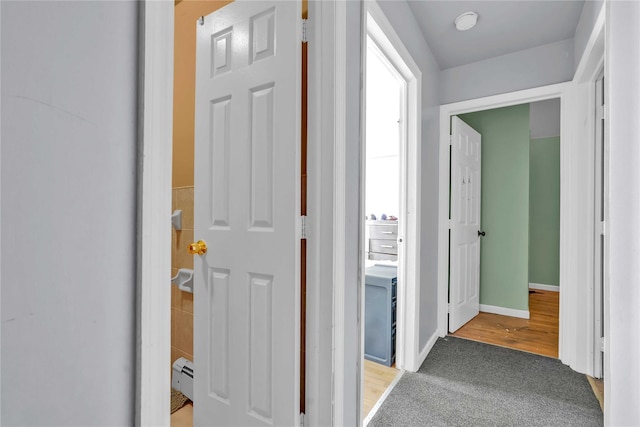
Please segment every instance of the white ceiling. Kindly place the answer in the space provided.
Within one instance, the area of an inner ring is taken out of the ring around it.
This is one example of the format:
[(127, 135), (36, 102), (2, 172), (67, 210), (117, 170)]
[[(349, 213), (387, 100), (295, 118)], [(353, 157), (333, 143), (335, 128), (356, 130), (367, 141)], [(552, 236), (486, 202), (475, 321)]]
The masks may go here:
[[(563, 40), (573, 38), (585, 0), (561, 0), (549, 1), (541, 0), (531, 1), (511, 0), (507, 1), (465, 0), (458, 1), (426, 0), (409, 0), (408, 3), (441, 70), (450, 68)], [(457, 16), (465, 11), (476, 11), (479, 16), (477, 25), (470, 30), (462, 32), (455, 29), (454, 21)]]

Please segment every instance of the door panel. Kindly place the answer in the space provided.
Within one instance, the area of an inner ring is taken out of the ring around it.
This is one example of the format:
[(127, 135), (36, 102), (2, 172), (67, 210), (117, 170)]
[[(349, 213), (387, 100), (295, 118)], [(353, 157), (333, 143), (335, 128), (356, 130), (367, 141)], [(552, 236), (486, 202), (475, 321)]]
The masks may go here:
[(195, 159), (195, 237), (206, 241), (209, 251), (195, 260), (194, 337), (194, 424), (212, 426), (243, 426), (296, 425), (299, 421), (300, 311), (300, 245), (296, 226), (300, 208), (300, 2), (237, 0), (204, 18), (197, 26)]
[(452, 117), (451, 183), (451, 203), (450, 278), (450, 300), (449, 331), (453, 332), (469, 321), (479, 313), (480, 241), (479, 233), (481, 224), (481, 139), (481, 135), (457, 117)]

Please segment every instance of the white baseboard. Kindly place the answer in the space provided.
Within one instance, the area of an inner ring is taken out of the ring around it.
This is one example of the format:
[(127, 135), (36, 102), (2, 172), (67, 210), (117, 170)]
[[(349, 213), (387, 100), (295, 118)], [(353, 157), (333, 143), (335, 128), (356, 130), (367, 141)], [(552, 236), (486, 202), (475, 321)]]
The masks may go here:
[(489, 305), (480, 304), (480, 311), (490, 313), (508, 316), (521, 318), (528, 319), (530, 318), (530, 312), (527, 310), (520, 310), (508, 308)]
[(427, 356), (435, 344), (439, 336), (437, 331), (435, 331), (428, 340), (425, 346), (421, 351), (418, 357), (418, 363), (415, 371), (413, 372), (417, 372), (417, 371), (425, 360)]
[(367, 416), (363, 421), (363, 426), (366, 427), (382, 405), (402, 376), (405, 371), (401, 370), (396, 376), (389, 386), (385, 391), (372, 408)]
[(529, 289), (545, 290), (548, 291), (560, 292), (560, 288), (559, 286), (543, 284), (535, 283), (529, 283)]

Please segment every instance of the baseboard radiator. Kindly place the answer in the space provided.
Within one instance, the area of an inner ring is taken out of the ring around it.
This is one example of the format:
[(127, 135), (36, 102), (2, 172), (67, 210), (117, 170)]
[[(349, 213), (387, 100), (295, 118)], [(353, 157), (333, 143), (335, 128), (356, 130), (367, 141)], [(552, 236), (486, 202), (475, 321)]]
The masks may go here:
[(193, 362), (183, 357), (181, 357), (174, 362), (172, 366), (172, 388), (179, 391), (192, 401), (194, 400), (193, 395), (193, 387), (194, 369)]

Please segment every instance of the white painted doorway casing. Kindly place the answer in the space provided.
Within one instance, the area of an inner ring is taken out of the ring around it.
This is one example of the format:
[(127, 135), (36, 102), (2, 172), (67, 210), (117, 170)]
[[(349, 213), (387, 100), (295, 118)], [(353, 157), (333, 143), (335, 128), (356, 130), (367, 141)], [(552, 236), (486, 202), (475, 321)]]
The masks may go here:
[[(594, 268), (583, 270), (581, 279), (589, 285), (580, 303), (594, 308), (583, 318), (577, 319), (576, 326), (580, 333), (575, 335), (588, 344), (581, 355), (582, 363), (589, 367), (588, 374), (598, 378), (606, 375), (608, 340), (604, 341), (604, 350), (602, 346), (602, 329), (606, 337), (609, 314), (608, 282), (609, 278), (609, 236), (603, 229), (600, 218), (599, 196), (595, 194), (598, 189), (596, 182), (599, 172), (595, 162), (605, 160), (600, 165), (608, 169), (608, 122), (604, 120), (604, 141), (598, 141), (598, 126), (603, 124), (600, 115), (607, 117), (608, 103), (604, 100), (604, 107), (599, 111), (596, 94), (596, 82), (605, 68), (605, 42), (606, 2), (602, 2), (573, 79), (576, 101), (574, 131), (574, 137), (590, 145), (585, 151), (586, 156), (585, 163), (592, 165), (584, 175), (587, 193), (584, 204), (591, 207), (584, 216), (580, 216), (579, 220), (589, 227), (580, 237), (584, 246), (583, 250), (589, 252), (590, 256), (585, 257), (586, 265)], [(608, 188), (605, 188), (604, 216), (606, 221), (609, 211)], [(605, 408), (610, 407), (606, 401), (611, 395), (608, 389), (611, 383), (605, 380)], [(596, 152), (600, 150), (604, 155), (604, 159), (600, 159)], [(575, 337), (570, 335), (569, 347), (573, 344)], [(605, 425), (608, 415), (605, 409)], [(603, 288), (599, 289), (603, 280)]]
[(560, 268), (559, 359), (580, 373), (593, 374), (593, 303), (592, 296), (593, 282), (592, 271), (589, 266), (593, 266), (593, 154), (592, 143), (580, 137), (576, 131), (584, 126), (579, 115), (585, 110), (588, 100), (584, 99), (575, 83), (568, 82), (543, 87), (444, 105), (440, 108), (440, 161), (438, 289), (438, 333), (445, 337), (447, 330), (448, 262), (448, 208), (449, 145), (448, 124), (451, 116), (461, 114), (557, 98), (561, 100), (561, 126), (560, 161), (561, 165)]
[(171, 236), (169, 227), (172, 200), (171, 181), (172, 159), (174, 36), (174, 1), (140, 1), (140, 31), (139, 104), (139, 170), (138, 241), (138, 270), (136, 358), (136, 402), (135, 425), (152, 426), (170, 425), (170, 404), (167, 393), (171, 385), (170, 373), (171, 319), (171, 289), (169, 285), (171, 274)]
[[(419, 141), (421, 137), (420, 109), (421, 101), (421, 71), (380, 8), (375, 1), (366, 1), (363, 9), (365, 26), (363, 41), (369, 37), (376, 47), (399, 75), (405, 86), (401, 109), (404, 120), (400, 127), (401, 148), (399, 157), (401, 174), (400, 181), (400, 218), (406, 221), (399, 221), (399, 244), (398, 287), (396, 361), (397, 369), (415, 371), (419, 368), (419, 340), (418, 336), (420, 265), (420, 240), (414, 237), (420, 235), (420, 167), (419, 163), (421, 149)], [(364, 306), (364, 268), (361, 264), (360, 305)], [(365, 141), (363, 137), (360, 145), (361, 153), (365, 152)], [(363, 48), (362, 64), (366, 64), (366, 49)], [(364, 162), (365, 156), (361, 155), (361, 170), (365, 171)], [(360, 220), (361, 235), (364, 236), (364, 221)], [(364, 213), (364, 200), (360, 200), (360, 210)], [(361, 127), (364, 136), (365, 123), (363, 119)], [(363, 335), (361, 330), (361, 342), (364, 349)], [(365, 98), (361, 102), (364, 110)], [(364, 183), (364, 173), (360, 180)], [(361, 117), (366, 115), (363, 110)]]
[(458, 117), (454, 116), (451, 119), (451, 207), (449, 256), (450, 260), (450, 286), (448, 332), (454, 332), (477, 315), (480, 307), (479, 297), (480, 289), (480, 249), (481, 205), (481, 135)]
[(197, 26), (196, 56), (195, 159), (195, 239), (207, 241), (208, 252), (194, 259), (194, 425), (239, 426), (296, 425), (299, 421), (299, 375), (300, 281), (298, 217), (300, 210), (301, 60), (300, 48), (301, 2), (292, 2), (236, 0), (200, 20)]
[(607, 256), (606, 225), (608, 221), (608, 147), (605, 142), (604, 89), (604, 69), (595, 82), (595, 102), (596, 110), (594, 140), (595, 166), (594, 219), (595, 226), (593, 231), (595, 236), (594, 255), (594, 340), (596, 347), (600, 344), (600, 348), (594, 349), (594, 378), (603, 378), (603, 355), (602, 340), (604, 336), (604, 289), (608, 276), (606, 260)]

